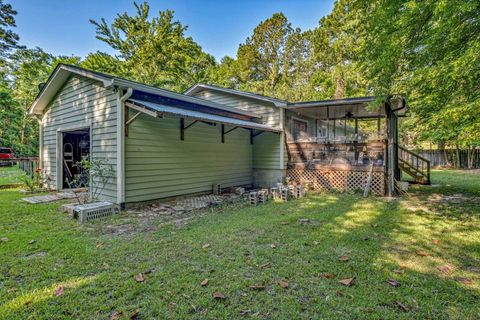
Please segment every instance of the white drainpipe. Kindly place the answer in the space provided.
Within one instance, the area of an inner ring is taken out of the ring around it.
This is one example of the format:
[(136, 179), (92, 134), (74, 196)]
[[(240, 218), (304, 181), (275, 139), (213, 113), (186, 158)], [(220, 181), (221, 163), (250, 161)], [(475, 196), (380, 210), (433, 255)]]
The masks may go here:
[(118, 110), (117, 115), (117, 177), (117, 202), (123, 210), (125, 203), (125, 179), (124, 175), (125, 171), (125, 133), (125, 108), (124, 104), (127, 99), (131, 97), (133, 91), (132, 88), (127, 88), (126, 92), (122, 97), (120, 88), (117, 95), (117, 106)]

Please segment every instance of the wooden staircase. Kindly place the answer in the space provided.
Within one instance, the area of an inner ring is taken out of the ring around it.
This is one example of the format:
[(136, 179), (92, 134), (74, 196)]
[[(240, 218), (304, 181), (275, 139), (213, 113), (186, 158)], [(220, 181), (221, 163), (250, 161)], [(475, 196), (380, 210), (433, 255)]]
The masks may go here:
[(430, 184), (430, 161), (427, 159), (411, 151), (399, 146), (398, 149), (398, 164), (400, 170), (406, 173), (414, 179), (412, 183), (426, 184), (426, 185)]

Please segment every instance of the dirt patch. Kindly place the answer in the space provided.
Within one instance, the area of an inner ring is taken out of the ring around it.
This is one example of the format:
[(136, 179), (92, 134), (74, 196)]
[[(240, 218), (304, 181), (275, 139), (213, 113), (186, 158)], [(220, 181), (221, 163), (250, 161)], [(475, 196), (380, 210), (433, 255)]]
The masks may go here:
[(108, 225), (101, 228), (101, 233), (105, 235), (116, 236), (132, 236), (136, 234), (153, 231), (164, 225), (176, 225), (180, 226), (186, 224), (194, 218), (203, 216), (209, 212), (208, 209), (224, 204), (230, 204), (238, 202), (246, 203), (245, 196), (230, 193), (219, 195), (208, 195), (181, 199), (174, 201), (163, 203), (160, 202), (147, 205), (141, 205), (129, 208), (126, 212), (127, 216), (121, 221), (116, 221), (121, 224), (115, 225)]

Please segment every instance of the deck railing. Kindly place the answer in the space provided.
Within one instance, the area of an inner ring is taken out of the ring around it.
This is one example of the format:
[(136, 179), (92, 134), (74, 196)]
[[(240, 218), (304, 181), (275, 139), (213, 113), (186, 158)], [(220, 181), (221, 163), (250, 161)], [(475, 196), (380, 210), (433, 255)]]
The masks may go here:
[(354, 142), (332, 143), (327, 143), (307, 142), (297, 141), (297, 142), (287, 142), (287, 150), (289, 158), (289, 163), (290, 167), (302, 164), (312, 166), (325, 166), (344, 165), (348, 167), (365, 167), (372, 163), (378, 166), (383, 166), (385, 157), (385, 141), (367, 142)]

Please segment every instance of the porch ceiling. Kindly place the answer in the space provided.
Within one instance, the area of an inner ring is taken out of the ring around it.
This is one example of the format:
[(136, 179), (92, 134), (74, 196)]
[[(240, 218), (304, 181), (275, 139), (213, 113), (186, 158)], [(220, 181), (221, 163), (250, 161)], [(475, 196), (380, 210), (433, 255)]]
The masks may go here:
[[(313, 101), (307, 102), (289, 103), (285, 109), (319, 119), (330, 119), (367, 118), (375, 118), (384, 117), (386, 114), (385, 104), (377, 108), (372, 108), (368, 105), (375, 100), (375, 97), (359, 97), (355, 98), (351, 98), (330, 100)], [(401, 96), (393, 96), (388, 99), (389, 103), (398, 116), (404, 116), (406, 111), (405, 99)]]
[(301, 114), (306, 115), (313, 118), (322, 119), (330, 119), (361, 118), (376, 118), (385, 116), (385, 109), (382, 107), (375, 110), (369, 110), (365, 104), (348, 104), (350, 105), (315, 106), (311, 106), (288, 108), (286, 109)]

